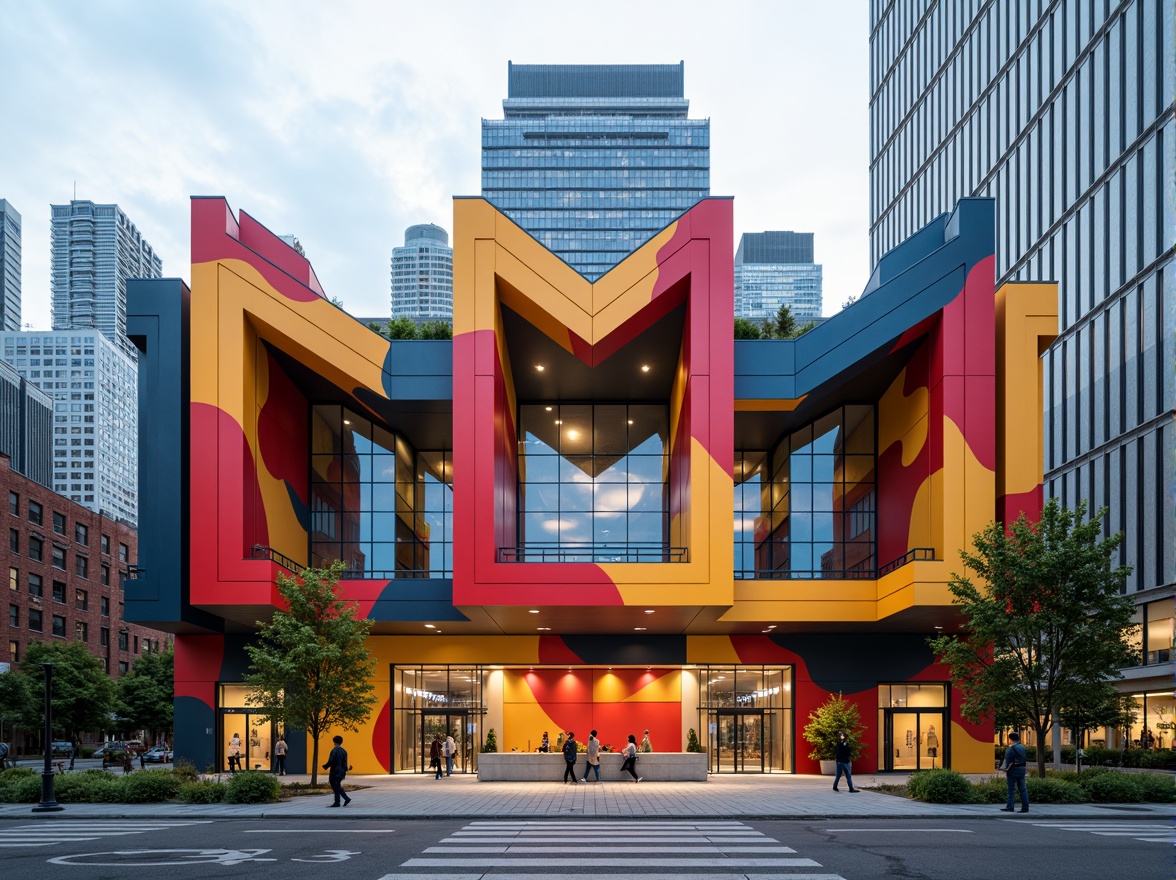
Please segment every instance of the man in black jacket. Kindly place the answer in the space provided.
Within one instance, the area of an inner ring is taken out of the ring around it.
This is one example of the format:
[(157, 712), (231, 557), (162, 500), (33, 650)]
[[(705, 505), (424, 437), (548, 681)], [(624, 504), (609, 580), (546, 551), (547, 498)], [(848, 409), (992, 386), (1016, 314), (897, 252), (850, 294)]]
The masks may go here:
[(345, 807), (351, 802), (351, 798), (345, 794), (342, 783), (349, 768), (347, 751), (342, 747), (343, 738), (337, 734), (333, 739), (334, 745), (323, 768), (329, 771), (328, 780), (335, 797), (334, 803), (330, 807), (341, 807), (340, 799)]
[(566, 763), (566, 767), (564, 777), (564, 784), (570, 781), (573, 783), (578, 783), (578, 779), (575, 771), (575, 765), (577, 758), (578, 744), (575, 739), (574, 732), (569, 731), (567, 739), (563, 745), (563, 753)]
[(857, 793), (858, 789), (854, 788), (851, 773), (852, 749), (847, 739), (846, 731), (841, 731), (838, 742), (835, 747), (834, 756), (836, 763), (836, 775), (832, 791), (839, 792), (838, 784), (842, 776), (845, 776), (851, 793)]
[(1007, 812), (1014, 812), (1015, 793), (1019, 794), (1021, 805), (1020, 813), (1029, 813), (1026, 777), (1027, 754), (1024, 747), (1020, 742), (1020, 734), (1013, 732), (1009, 734), (1010, 745), (1006, 750), (1003, 763), (1001, 767), (1006, 773), (1007, 789), (1007, 797), (1006, 806), (1001, 810)]

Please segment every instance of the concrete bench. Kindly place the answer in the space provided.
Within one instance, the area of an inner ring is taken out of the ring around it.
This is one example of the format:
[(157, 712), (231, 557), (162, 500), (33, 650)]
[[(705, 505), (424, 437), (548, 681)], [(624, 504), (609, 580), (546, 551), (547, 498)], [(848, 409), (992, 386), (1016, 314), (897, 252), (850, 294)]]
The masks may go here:
[[(478, 781), (532, 781), (561, 782), (566, 765), (561, 753), (506, 752), (502, 753), (483, 753), (478, 756)], [(703, 753), (655, 753), (639, 754), (635, 770), (646, 781), (707, 781), (707, 755)], [(632, 777), (621, 769), (623, 758), (619, 753), (601, 753), (600, 758), (601, 779), (605, 782), (632, 782)], [(577, 777), (582, 778), (587, 765), (586, 756), (581, 752), (575, 766)], [(590, 772), (589, 780), (595, 780), (595, 772)]]

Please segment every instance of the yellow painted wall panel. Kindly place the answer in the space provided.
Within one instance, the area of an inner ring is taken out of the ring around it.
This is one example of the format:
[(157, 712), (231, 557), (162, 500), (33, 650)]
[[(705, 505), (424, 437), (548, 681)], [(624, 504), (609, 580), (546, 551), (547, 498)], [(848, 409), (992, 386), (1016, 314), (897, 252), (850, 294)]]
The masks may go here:
[(974, 774), (994, 772), (995, 756), (993, 742), (973, 739), (965, 728), (953, 721), (952, 726), (951, 761), (953, 769), (961, 773)]
[(732, 664), (740, 662), (738, 654), (728, 637), (724, 635), (710, 635), (706, 636), (688, 636), (686, 650), (688, 664)]

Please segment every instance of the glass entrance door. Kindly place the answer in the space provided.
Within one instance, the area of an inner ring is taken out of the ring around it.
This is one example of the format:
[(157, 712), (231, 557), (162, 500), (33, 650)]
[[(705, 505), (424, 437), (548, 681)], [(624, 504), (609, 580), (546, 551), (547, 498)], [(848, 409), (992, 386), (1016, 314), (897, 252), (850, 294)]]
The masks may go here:
[(940, 711), (915, 711), (885, 710), (884, 715), (884, 770), (910, 770), (931, 769), (944, 766), (944, 713)]
[(710, 714), (711, 749), (710, 762), (712, 772), (764, 772), (766, 745), (764, 741), (764, 711), (718, 710)]
[(240, 770), (272, 771), (272, 751), (274, 724), (266, 718), (256, 713), (232, 709), (221, 710), (222, 743), (219, 764), (223, 771), (229, 770), (228, 755), (236, 753), (240, 759)]
[[(471, 771), (473, 767), (471, 743), (476, 742), (476, 737), (472, 734), (470, 721), (471, 717), (467, 711), (450, 709), (440, 710), (425, 709), (420, 712), (420, 772), (431, 772), (429, 765), (429, 757), (434, 735), (439, 735), (443, 743), (448, 735), (454, 737), (455, 751), (453, 756), (455, 773)], [(442, 756), (442, 766), (444, 771), (445, 764)]]

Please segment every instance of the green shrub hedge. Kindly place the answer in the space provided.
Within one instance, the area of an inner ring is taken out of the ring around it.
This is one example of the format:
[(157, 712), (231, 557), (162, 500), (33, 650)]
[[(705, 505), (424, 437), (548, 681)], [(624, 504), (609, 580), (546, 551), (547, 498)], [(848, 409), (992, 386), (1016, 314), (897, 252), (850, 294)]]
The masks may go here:
[(134, 772), (120, 778), (121, 786), (121, 803), (158, 803), (175, 798), (182, 783), (168, 770)]
[[(1084, 750), (1083, 766), (1097, 766), (1154, 769), (1176, 769), (1176, 752), (1171, 749), (1136, 749), (1122, 750), (1099, 747), (1089, 747)], [(1076, 764), (1076, 749), (1070, 745), (1062, 748), (1061, 758), (1063, 764)], [(1027, 760), (1031, 765), (1037, 762), (1037, 749), (1033, 746), (1026, 746)], [(1006, 747), (997, 745), (994, 750), (995, 759), (998, 764), (1002, 761)], [(1047, 763), (1053, 761), (1053, 749), (1047, 746), (1045, 752)]]
[(122, 779), (100, 769), (93, 769), (80, 772), (63, 774), (56, 777), (54, 783), (55, 799), (62, 803), (106, 803), (119, 802), (122, 797)]
[(186, 803), (193, 804), (209, 804), (222, 802), (225, 798), (227, 787), (225, 783), (208, 780), (200, 780), (196, 781), (183, 783), (179, 790), (179, 798)]
[(1087, 800), (1086, 792), (1080, 786), (1075, 783), (1051, 777), (1042, 778), (1030, 777), (1026, 781), (1030, 803), (1046, 803), (1065, 804), (1082, 803)]
[(921, 771), (912, 774), (908, 783), (908, 788), (913, 798), (932, 803), (969, 803), (974, 801), (973, 787), (966, 777), (953, 770), (941, 768), (931, 770)]
[(230, 776), (224, 798), (225, 803), (249, 804), (254, 803), (269, 803), (278, 801), (281, 793), (281, 785), (278, 779), (271, 774), (255, 771), (244, 771)]
[(18, 768), (10, 768), (0, 772), (0, 802), (15, 803), (39, 803), (41, 798), (42, 779), (41, 774), (29, 768), (22, 767)]

